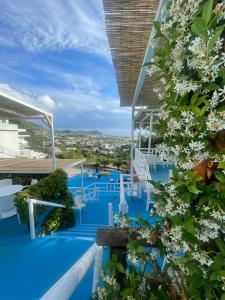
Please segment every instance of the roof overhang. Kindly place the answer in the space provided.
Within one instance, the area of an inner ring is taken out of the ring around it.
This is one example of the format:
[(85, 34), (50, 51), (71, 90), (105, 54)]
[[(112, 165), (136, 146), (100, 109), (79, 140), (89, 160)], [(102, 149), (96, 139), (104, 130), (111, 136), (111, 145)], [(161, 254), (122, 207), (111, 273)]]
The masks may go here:
[(104, 11), (105, 11), (106, 26), (113, 62), (114, 63), (120, 97), (120, 102), (121, 106), (137, 106), (159, 107), (161, 104), (157, 96), (152, 89), (156, 86), (157, 76), (146, 76), (147, 69), (145, 65), (148, 61), (149, 63), (154, 55), (156, 43), (154, 39), (155, 32), (153, 26), (155, 21), (161, 21), (163, 17), (161, 11), (167, 0), (112, 0), (103, 0)]
[(9, 95), (4, 92), (0, 91), (0, 119), (17, 120), (25, 119), (32, 120), (36, 120), (40, 119), (44, 122), (49, 126), (51, 126), (53, 121), (53, 115), (31, 104), (25, 102), (11, 95)]
[(153, 109), (148, 108), (146, 109), (142, 109), (141, 111), (141, 109), (136, 112), (134, 116), (134, 121), (137, 123), (149, 123), (149, 119), (150, 119), (152, 114), (153, 118), (157, 118), (159, 114), (162, 110), (161, 108)]

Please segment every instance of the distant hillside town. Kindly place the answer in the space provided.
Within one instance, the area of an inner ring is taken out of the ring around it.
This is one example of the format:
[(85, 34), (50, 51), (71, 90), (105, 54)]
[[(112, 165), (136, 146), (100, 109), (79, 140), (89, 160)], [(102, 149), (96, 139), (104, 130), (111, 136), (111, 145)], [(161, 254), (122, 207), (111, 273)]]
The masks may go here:
[[(107, 165), (114, 162), (116, 166), (124, 164), (125, 166), (130, 154), (130, 139), (126, 137), (108, 136), (94, 130), (90, 131), (55, 130), (55, 138), (56, 156), (59, 158), (85, 158), (88, 163), (96, 163)], [(0, 120), (0, 158), (20, 157), (35, 158), (47, 158), (50, 154), (51, 137), (49, 130), (32, 123), (24, 121), (14, 123), (7, 120), (3, 121)]]

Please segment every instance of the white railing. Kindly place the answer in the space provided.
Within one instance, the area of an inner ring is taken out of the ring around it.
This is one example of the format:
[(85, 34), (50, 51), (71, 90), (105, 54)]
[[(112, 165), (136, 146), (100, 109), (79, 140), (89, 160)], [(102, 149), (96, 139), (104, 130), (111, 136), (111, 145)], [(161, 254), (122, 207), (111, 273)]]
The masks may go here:
[[(29, 220), (30, 228), (30, 232), (31, 240), (34, 240), (35, 238), (35, 232), (34, 215), (34, 205), (40, 205), (54, 207), (62, 208), (66, 208), (66, 206), (61, 204), (44, 201), (40, 200), (33, 199), (29, 199), (27, 200), (28, 204)], [(75, 209), (77, 208), (75, 207), (71, 207)]]
[(147, 159), (146, 155), (143, 154), (139, 149), (135, 148), (134, 166), (137, 174), (139, 176), (140, 180), (151, 180), (151, 176), (150, 175), (148, 159)]
[[(96, 182), (98, 183), (93, 183), (83, 188), (81, 187), (69, 187), (69, 189), (75, 198), (77, 196), (82, 196), (85, 202), (93, 201), (98, 201), (99, 199), (99, 193), (101, 192), (112, 193), (116, 192), (120, 192), (120, 182), (109, 182), (111, 183), (105, 182)], [(131, 183), (130, 180), (126, 180), (128, 181), (124, 181), (124, 187), (125, 191), (129, 191)]]
[(149, 163), (148, 158), (147, 160), (147, 155), (143, 154), (139, 149), (135, 148), (135, 152), (134, 167), (140, 180), (145, 182), (147, 195), (146, 208), (146, 212), (147, 210), (148, 212), (151, 201), (151, 185), (149, 181), (151, 180), (150, 170)]
[(155, 148), (135, 148), (134, 167), (139, 178), (141, 180), (145, 182), (147, 194), (147, 201), (146, 208), (147, 212), (149, 210), (149, 206), (152, 202), (151, 201), (151, 185), (149, 181), (151, 180), (150, 168), (156, 168), (156, 165), (167, 166), (173, 164), (175, 164), (175, 159), (168, 151), (164, 150), (161, 151)]
[(120, 195), (119, 212), (122, 213), (124, 215), (128, 213), (128, 205), (125, 198), (125, 191), (124, 187), (123, 174), (120, 174)]
[(162, 166), (174, 164), (176, 160), (173, 154), (168, 150), (160, 150), (156, 148), (139, 148), (141, 149), (137, 149), (144, 155), (145, 155), (150, 167), (152, 167), (156, 168), (156, 165), (162, 165)]
[(69, 189), (72, 194), (74, 198), (81, 196), (84, 201), (87, 202), (95, 201), (99, 201), (99, 189), (97, 188), (91, 188), (85, 187), (87, 188), (77, 187), (69, 187)]
[(69, 299), (74, 292), (76, 288), (85, 275), (88, 271), (93, 262), (95, 261), (94, 266), (94, 271), (92, 289), (92, 293), (96, 292), (98, 285), (102, 266), (103, 248), (95, 244), (90, 247), (86, 253), (64, 274), (44, 295), (39, 299), (44, 300), (65, 300)]
[(2, 146), (0, 146), (0, 157), (5, 158), (19, 158), (17, 157), (24, 158), (31, 158), (31, 151), (28, 149), (19, 149), (18, 151), (14, 151), (9, 149)]

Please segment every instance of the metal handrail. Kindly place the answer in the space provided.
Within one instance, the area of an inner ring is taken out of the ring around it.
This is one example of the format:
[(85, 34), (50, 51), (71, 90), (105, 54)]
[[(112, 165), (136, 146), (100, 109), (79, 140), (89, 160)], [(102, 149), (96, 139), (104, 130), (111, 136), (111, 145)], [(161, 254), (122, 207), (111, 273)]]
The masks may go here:
[[(30, 234), (31, 240), (34, 240), (35, 238), (35, 230), (34, 215), (34, 211), (33, 206), (36, 205), (40, 205), (53, 207), (62, 208), (66, 208), (66, 206), (65, 205), (56, 203), (39, 200), (33, 199), (28, 199), (27, 201), (28, 205), (29, 219), (30, 230)], [(76, 206), (72, 206), (71, 208), (77, 210), (75, 209), (80, 209), (80, 208)]]
[(65, 299), (63, 300), (69, 299), (74, 292), (80, 282), (88, 271), (93, 262), (95, 261), (94, 266), (94, 271), (92, 289), (92, 293), (96, 292), (98, 285), (100, 277), (102, 265), (103, 247), (95, 245), (90, 247), (76, 263), (56, 282), (39, 300), (60, 300)]

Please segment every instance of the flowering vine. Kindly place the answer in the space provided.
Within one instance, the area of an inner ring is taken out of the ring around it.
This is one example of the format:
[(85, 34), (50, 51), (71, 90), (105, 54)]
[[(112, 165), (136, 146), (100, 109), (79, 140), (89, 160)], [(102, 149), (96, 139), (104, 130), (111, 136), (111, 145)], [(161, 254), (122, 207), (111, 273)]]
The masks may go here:
[[(143, 220), (139, 220), (139, 236), (149, 241), (155, 240), (156, 248), (149, 247), (145, 248), (136, 241), (130, 241), (128, 245), (128, 266), (126, 270), (120, 267), (118, 271), (124, 272), (124, 282), (113, 283), (112, 266), (116, 267), (117, 262), (108, 266), (112, 279), (104, 281), (104, 287), (95, 295), (96, 299), (197, 299), (225, 299), (225, 38), (225, 2), (218, 0), (170, 0), (166, 8), (166, 19), (162, 24), (155, 22), (156, 38), (161, 41), (161, 46), (156, 49), (155, 57), (150, 63), (149, 76), (156, 72), (158, 76), (157, 86), (154, 90), (163, 103), (162, 110), (156, 127), (158, 134), (165, 140), (158, 148), (168, 150), (176, 156), (177, 165), (170, 174), (168, 183), (164, 184), (152, 182), (155, 202), (155, 213), (162, 218), (162, 222), (153, 226)], [(164, 257), (166, 264), (162, 270), (161, 266), (160, 257)], [(152, 280), (157, 280), (160, 284), (154, 285)]]

